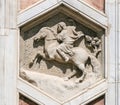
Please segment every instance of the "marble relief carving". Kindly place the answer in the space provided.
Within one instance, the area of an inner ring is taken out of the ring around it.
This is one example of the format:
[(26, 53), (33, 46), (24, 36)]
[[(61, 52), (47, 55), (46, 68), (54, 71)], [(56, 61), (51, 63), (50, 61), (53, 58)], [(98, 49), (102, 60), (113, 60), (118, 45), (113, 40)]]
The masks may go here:
[[(21, 53), (22, 53), (21, 58), (20, 76), (25, 80), (41, 89), (50, 95), (54, 97), (58, 96), (59, 95), (58, 99), (62, 101), (72, 96), (90, 86), (94, 83), (98, 81), (103, 78), (102, 74), (101, 65), (101, 51), (102, 53), (101, 44), (102, 42), (100, 37), (95, 33), (74, 20), (62, 14), (58, 14), (60, 15), (56, 17), (62, 17), (62, 19), (60, 18), (54, 22), (53, 19), (50, 19), (46, 22), (39, 25), (32, 29), (35, 31), (31, 30), (25, 33), (29, 36), (22, 35), (24, 36), (21, 35), (21, 42), (25, 43), (20, 45), (25, 47), (24, 48)], [(50, 25), (46, 26), (48, 25), (46, 24), (52, 24)], [(91, 33), (92, 35), (88, 34)]]

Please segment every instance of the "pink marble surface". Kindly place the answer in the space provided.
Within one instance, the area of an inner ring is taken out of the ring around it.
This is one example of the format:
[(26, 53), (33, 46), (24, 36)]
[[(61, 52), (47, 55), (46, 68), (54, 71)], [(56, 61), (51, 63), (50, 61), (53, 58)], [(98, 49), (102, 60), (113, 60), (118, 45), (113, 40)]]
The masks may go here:
[(84, 1), (88, 3), (88, 4), (101, 11), (104, 12), (104, 8), (105, 0), (82, 0)]
[[(104, 4), (105, 0), (82, 0), (84, 1), (88, 3), (88, 4), (101, 11), (104, 12)], [(20, 10), (22, 10), (26, 8), (39, 1), (41, 0), (20, 0)]]
[(26, 8), (39, 1), (40, 0), (20, 0), (20, 10), (22, 10)]

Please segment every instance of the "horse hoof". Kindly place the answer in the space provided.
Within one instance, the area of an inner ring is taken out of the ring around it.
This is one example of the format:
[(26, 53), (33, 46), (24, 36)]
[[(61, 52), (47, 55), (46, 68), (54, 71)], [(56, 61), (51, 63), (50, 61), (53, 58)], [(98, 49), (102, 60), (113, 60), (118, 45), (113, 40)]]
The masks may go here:
[(81, 83), (83, 80), (83, 79), (78, 81)]
[(84, 80), (83, 79), (79, 79), (75, 81), (76, 84), (80, 83)]
[(29, 68), (31, 68), (33, 66), (33, 62), (30, 62), (29, 64)]
[(70, 79), (68, 77), (64, 77), (64, 81), (68, 81)]

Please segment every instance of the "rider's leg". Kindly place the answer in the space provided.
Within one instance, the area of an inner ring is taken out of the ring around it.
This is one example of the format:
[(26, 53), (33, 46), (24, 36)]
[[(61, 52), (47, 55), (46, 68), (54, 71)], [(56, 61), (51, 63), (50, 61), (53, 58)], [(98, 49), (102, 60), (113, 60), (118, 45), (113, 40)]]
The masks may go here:
[(69, 58), (67, 56), (61, 49), (57, 48), (56, 50), (59, 54), (65, 61), (65, 62), (69, 61)]
[(69, 61), (69, 57), (65, 54), (65, 46), (66, 45), (63, 44), (59, 45), (59, 46), (56, 50), (61, 57), (65, 60), (65, 62)]
[(69, 56), (73, 56), (74, 54), (72, 50), (73, 46), (72, 45), (69, 45), (65, 46), (64, 50), (65, 48), (65, 53), (69, 55)]

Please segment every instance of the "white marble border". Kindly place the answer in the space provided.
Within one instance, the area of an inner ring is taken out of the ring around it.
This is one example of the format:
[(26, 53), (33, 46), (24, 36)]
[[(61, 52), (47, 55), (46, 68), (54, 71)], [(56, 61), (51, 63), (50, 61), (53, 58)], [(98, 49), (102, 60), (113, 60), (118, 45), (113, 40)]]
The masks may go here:
[(16, 105), (18, 103), (17, 84), (17, 72), (19, 71), (18, 62), (18, 43), (19, 41), (17, 31), (18, 31), (17, 28), (17, 2), (16, 0), (12, 0), (12, 2), (9, 0), (0, 0), (0, 8), (1, 12), (0, 21), (0, 78), (0, 105)]
[(104, 15), (100, 13), (93, 8), (87, 5), (87, 3), (84, 3), (80, 0), (81, 1), (76, 0), (72, 1), (74, 0), (62, 0), (64, 1), (63, 4), (65, 4), (65, 3), (69, 5), (71, 7), (75, 8), (75, 9), (79, 11), (77, 12), (79, 12), (86, 17), (90, 19), (92, 19), (92, 21), (93, 21), (100, 24), (105, 27), (107, 27), (108, 23), (107, 22), (107, 18), (105, 14)]
[(119, 64), (120, 59), (119, 56), (119, 48), (120, 42), (119, 44), (120, 38), (119, 40), (120, 36), (119, 38), (120, 35), (119, 30), (119, 13), (120, 15), (119, 11), (120, 9), (118, 5), (119, 5), (119, 0), (106, 0), (106, 13), (109, 19), (108, 23), (109, 30), (107, 38), (107, 44), (108, 54), (107, 52), (108, 60), (107, 58), (108, 62), (107, 63), (108, 67), (107, 72), (108, 70), (108, 90), (106, 94), (106, 105), (120, 105), (120, 99), (119, 94), (120, 96), (119, 92), (120, 87), (119, 82), (120, 84), (119, 77), (120, 76), (119, 69), (120, 71)]
[(54, 105), (60, 105), (60, 102), (54, 98), (50, 96), (46, 93), (33, 86), (25, 81), (21, 79), (19, 79), (18, 82), (18, 89), (21, 94), (25, 94), (25, 97), (26, 95), (29, 99), (30, 98), (35, 102), (36, 102), (41, 105), (41, 104), (44, 105), (51, 105), (49, 104)]
[(17, 72), (19, 71), (18, 62), (18, 41), (19, 41), (18, 37), (17, 30), (9, 30), (9, 32), (5, 39), (5, 43), (4, 41), (5, 47), (5, 51), (4, 66), (4, 91), (5, 101), (5, 105), (16, 105), (17, 103)]
[(39, 16), (44, 14), (44, 13), (49, 11), (53, 9), (58, 6), (59, 6), (59, 2), (56, 0), (51, 0), (53, 1), (49, 0), (45, 0), (44, 2), (41, 2), (34, 6), (21, 13), (18, 14), (18, 19), (17, 17), (18, 21), (17, 24), (18, 22), (18, 26), (24, 25), (26, 23), (34, 19)]
[(100, 96), (105, 94), (107, 90), (107, 82), (106, 80), (102, 80), (93, 85), (79, 93), (75, 95), (69, 99), (64, 101), (65, 102), (59, 102), (61, 101), (57, 100), (53, 97), (49, 95), (43, 91), (34, 86), (27, 82), (19, 78), (18, 83), (18, 91), (22, 94), (29, 98), (35, 102), (39, 104), (41, 103), (43, 105), (45, 104), (46, 105), (52, 104), (53, 105), (79, 105), (79, 104), (82, 105), (80, 104), (84, 105), (86, 103), (90, 102)]
[(108, 23), (107, 24), (107, 19), (106, 15), (104, 15), (100, 13), (99, 13), (95, 10), (84, 3), (80, 1), (76, 0), (72, 1), (74, 0), (66, 0), (60, 1), (54, 0), (50, 1), (52, 0), (47, 0), (45, 1), (37, 4), (32, 7), (31, 7), (24, 11), (19, 13), (18, 16), (18, 23), (17, 21), (18, 26), (21, 26), (32, 20), (41, 15), (44, 14), (53, 9), (56, 7), (57, 7), (61, 4), (63, 4), (69, 6), (70, 8), (74, 8), (75, 10), (79, 12), (86, 17), (90, 19), (92, 19), (92, 21), (96, 21), (94, 22), (98, 23), (104, 27), (107, 27)]
[(101, 96), (102, 95), (106, 93), (107, 89), (107, 82), (104, 80), (101, 81), (97, 83), (93, 85), (95, 86), (93, 86), (89, 87), (86, 92), (86, 89), (83, 94), (80, 95), (75, 97), (75, 98), (70, 100), (63, 105), (85, 105), (85, 103), (92, 102), (90, 101), (96, 99), (96, 98)]

